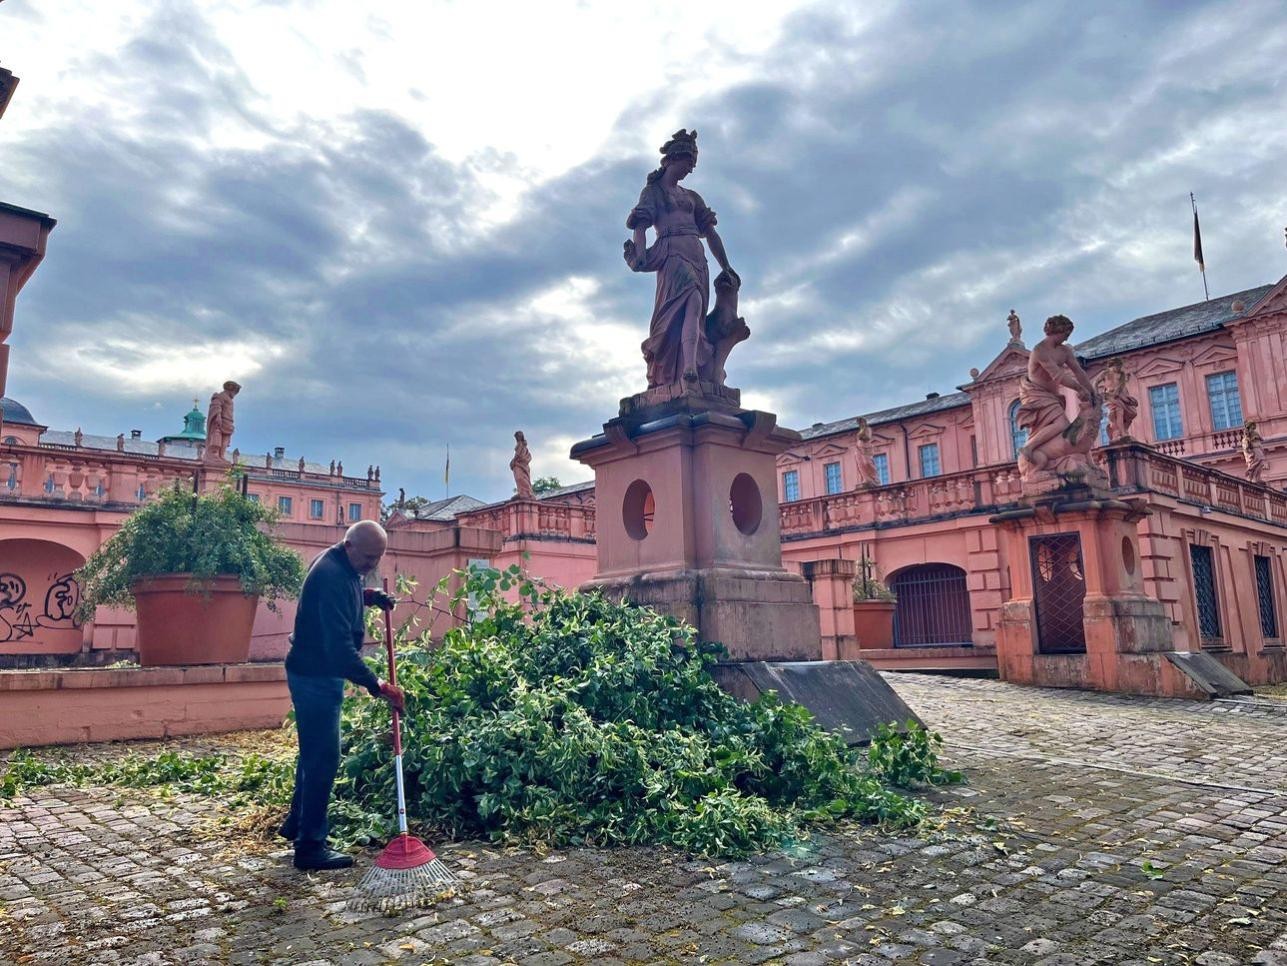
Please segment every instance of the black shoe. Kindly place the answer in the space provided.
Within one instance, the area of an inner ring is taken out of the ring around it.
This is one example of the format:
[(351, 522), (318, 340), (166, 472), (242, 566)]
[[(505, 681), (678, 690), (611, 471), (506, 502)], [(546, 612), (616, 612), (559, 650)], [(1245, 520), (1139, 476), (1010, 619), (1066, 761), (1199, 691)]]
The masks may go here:
[(353, 856), (343, 853), (334, 851), (328, 848), (318, 850), (311, 850), (302, 852), (297, 850), (294, 859), (294, 866), (301, 870), (332, 870), (348, 868), (354, 864)]

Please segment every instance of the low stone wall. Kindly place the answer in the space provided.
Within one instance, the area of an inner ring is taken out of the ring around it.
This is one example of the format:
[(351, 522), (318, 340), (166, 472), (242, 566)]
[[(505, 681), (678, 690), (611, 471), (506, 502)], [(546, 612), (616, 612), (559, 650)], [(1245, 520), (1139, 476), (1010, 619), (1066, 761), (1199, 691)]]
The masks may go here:
[(165, 668), (95, 668), (0, 672), (0, 749), (110, 740), (154, 738), (280, 726), (291, 706), (282, 663), (213, 665)]

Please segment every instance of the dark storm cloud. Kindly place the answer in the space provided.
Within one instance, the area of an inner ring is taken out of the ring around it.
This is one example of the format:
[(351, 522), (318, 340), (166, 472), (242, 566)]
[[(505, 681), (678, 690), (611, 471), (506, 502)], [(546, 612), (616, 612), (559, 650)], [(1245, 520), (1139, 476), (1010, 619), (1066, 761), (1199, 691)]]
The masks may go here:
[[(1287, 59), (1274, 5), (1131, 5), (1121, 8), (993, 3), (888, 6), (854, 20), (852, 5), (813, 7), (791, 18), (745, 83), (713, 92), (697, 68), (680, 116), (670, 117), (656, 92), (623, 104), (617, 134), (651, 131), (657, 144), (679, 125), (699, 128), (703, 155), (691, 183), (718, 212), (754, 335), (729, 361), (731, 382), (774, 398), (788, 425), (833, 419), (949, 390), (1004, 346), (1006, 311), (1018, 308), (1031, 335), (1053, 311), (1070, 313), (1087, 335), (1137, 315), (1191, 302), (1198, 282), (1189, 256), (1187, 190), (1199, 191), (1215, 290), (1234, 291), (1281, 275), (1280, 226), (1287, 209), (1281, 105)], [(92, 65), (132, 108), (110, 117), (75, 109), (6, 151), (36, 188), (13, 201), (47, 209), (60, 219), (47, 261), (20, 300), (10, 391), (53, 425), (111, 434), (145, 420), (149, 436), (176, 429), (186, 397), (86, 380), (57, 361), (71, 347), (99, 344), (127, 370), (130, 351), (216, 342), (259, 346), (263, 364), (239, 400), (238, 443), (249, 452), (281, 444), (321, 462), (340, 455), (350, 469), (381, 461), (386, 488), (440, 495), (443, 449), (452, 444), (453, 487), (486, 498), (505, 496), (510, 433), (521, 425), (538, 453), (535, 471), (581, 479), (584, 470), (543, 463), (542, 441), (592, 434), (643, 372), (638, 352), (652, 301), (652, 277), (630, 274), (619, 257), (625, 217), (657, 156), (589, 158), (529, 192), (513, 222), (485, 229), (479, 219), (491, 200), (478, 173), (510, 164), (496, 155), (451, 164), (434, 149), (432, 134), (378, 109), (282, 127), (265, 119), (254, 91), (197, 12), (170, 4), (122, 52)], [(210, 131), (231, 118), (261, 142), (236, 149), (211, 147)], [(598, 337), (624, 323), (618, 342), (599, 346)]]

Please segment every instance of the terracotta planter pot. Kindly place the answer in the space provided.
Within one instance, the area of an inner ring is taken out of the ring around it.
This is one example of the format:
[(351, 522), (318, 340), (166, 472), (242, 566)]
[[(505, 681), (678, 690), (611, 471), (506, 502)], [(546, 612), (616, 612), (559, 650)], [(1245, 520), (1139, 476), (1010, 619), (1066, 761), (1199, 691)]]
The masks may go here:
[(880, 600), (854, 601), (853, 608), (854, 612), (855, 634), (860, 649), (887, 649), (893, 647), (893, 622), (896, 602)]
[(202, 591), (188, 592), (189, 574), (157, 575), (137, 582), (130, 588), (136, 600), (137, 629), (136, 644), (141, 666), (243, 663), (248, 661), (251, 635), (259, 597), (245, 595), (237, 577), (216, 577)]

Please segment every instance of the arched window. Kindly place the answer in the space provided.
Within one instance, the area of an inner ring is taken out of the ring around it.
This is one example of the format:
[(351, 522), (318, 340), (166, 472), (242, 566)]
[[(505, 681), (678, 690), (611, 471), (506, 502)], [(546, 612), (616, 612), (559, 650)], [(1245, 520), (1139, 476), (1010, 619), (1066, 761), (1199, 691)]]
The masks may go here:
[(1028, 437), (1027, 430), (1019, 427), (1017, 423), (1018, 412), (1020, 407), (1020, 400), (1015, 400), (1009, 409), (1009, 420), (1012, 439), (1013, 457), (1017, 459), (1020, 451), (1027, 441)]
[(893, 642), (896, 647), (947, 644), (966, 646), (972, 644), (972, 624), (965, 570), (943, 562), (909, 566), (892, 576), (890, 586), (897, 598), (894, 615)]

